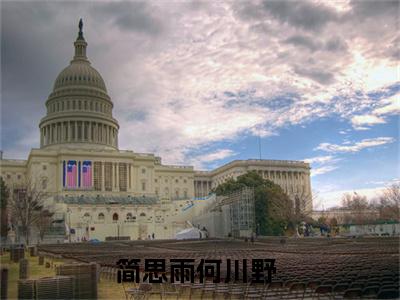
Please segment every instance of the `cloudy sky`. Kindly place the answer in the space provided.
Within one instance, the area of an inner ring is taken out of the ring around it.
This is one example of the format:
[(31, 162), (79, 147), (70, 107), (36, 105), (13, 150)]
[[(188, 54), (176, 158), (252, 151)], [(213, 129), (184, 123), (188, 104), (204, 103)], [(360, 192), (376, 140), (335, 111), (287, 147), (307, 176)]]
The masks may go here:
[(225, 2), (208, 1), (100, 2), (19, 2), (1, 2), (1, 147), (6, 158), (26, 158), (31, 148), (39, 146), (38, 120), (45, 115), (45, 103), (58, 73), (68, 64), (73, 55), (73, 42), (76, 38), (79, 17), (84, 19), (84, 35), (88, 43), (88, 56), (93, 65), (102, 74), (114, 104), (114, 115), (120, 122), (120, 148), (161, 155), (164, 163), (193, 165), (199, 169), (210, 169), (235, 159), (259, 158), (259, 140), (261, 144), (261, 156), (265, 159), (306, 160), (312, 164), (312, 185), (319, 195), (318, 208), (335, 205), (343, 191), (359, 190), (371, 195), (378, 189), (399, 179), (399, 114), (400, 110), (399, 45), (399, 1), (247, 1)]

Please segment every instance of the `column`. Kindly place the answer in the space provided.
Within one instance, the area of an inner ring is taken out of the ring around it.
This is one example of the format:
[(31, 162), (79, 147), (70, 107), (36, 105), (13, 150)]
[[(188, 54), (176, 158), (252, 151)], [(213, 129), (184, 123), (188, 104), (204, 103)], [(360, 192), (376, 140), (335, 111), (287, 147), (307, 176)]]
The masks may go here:
[(48, 127), (48, 144), (51, 144), (52, 142), (52, 134), (51, 125), (46, 126)]
[(95, 122), (93, 122), (93, 141), (97, 143), (97, 127)]
[(81, 121), (81, 141), (85, 141), (84, 140), (85, 135), (84, 137), (84, 132), (85, 122), (84, 121)]
[(98, 136), (99, 134), (98, 139), (101, 144), (103, 141), (103, 135), (102, 124), (100, 123), (98, 123)]
[(51, 126), (52, 135), (51, 136), (52, 143), (55, 143), (56, 139), (55, 124), (51, 124), (50, 126)]
[(105, 163), (103, 160), (101, 163), (102, 176), (101, 185), (101, 191), (105, 191)]
[(134, 170), (133, 165), (132, 163), (130, 167), (131, 169), (131, 189), (134, 190)]
[(76, 125), (78, 125), (77, 121), (74, 122), (75, 126), (74, 125), (75, 133), (75, 139), (73, 140), (77, 141), (78, 139), (78, 126)]
[(295, 187), (296, 184), (295, 179), (295, 171), (292, 171), (292, 179), (291, 183), (292, 183), (293, 194), (296, 194)]
[(61, 122), (58, 122), (57, 125), (57, 137), (58, 135), (57, 140), (59, 144), (62, 140), (62, 135), (61, 126)]
[(112, 162), (112, 177), (111, 175), (112, 181), (111, 179), (112, 183), (112, 190), (115, 190), (115, 164), (116, 163)]
[(61, 124), (59, 121), (56, 126), (57, 126), (57, 142), (60, 143), (61, 141)]
[(64, 126), (64, 122), (61, 122), (61, 130), (60, 128), (61, 132), (61, 142), (64, 143), (65, 141), (65, 133)]
[(49, 126), (47, 126), (49, 125), (45, 126), (45, 131), (46, 135), (45, 140), (46, 145), (50, 144), (49, 143)]
[(91, 127), (92, 123), (93, 122), (89, 122), (88, 127), (88, 140), (91, 141), (92, 141), (92, 125)]
[(63, 165), (63, 161), (60, 161), (60, 166), (59, 170), (61, 170), (61, 172), (58, 172), (56, 173), (58, 178), (56, 178), (56, 190), (58, 191), (62, 191), (63, 187), (63, 171), (64, 173)]
[(66, 128), (67, 126), (67, 136), (66, 141), (69, 142), (71, 138), (71, 126), (70, 121), (67, 121), (66, 126), (67, 124)]
[(116, 163), (116, 190), (119, 191), (119, 163)]
[(54, 126), (54, 143), (57, 143), (58, 139), (57, 128), (57, 124), (59, 123), (55, 123)]
[(49, 144), (53, 143), (52, 142), (52, 129), (51, 125), (48, 125), (49, 135)]
[(41, 128), (40, 131), (40, 145), (42, 148), (43, 144), (43, 128)]

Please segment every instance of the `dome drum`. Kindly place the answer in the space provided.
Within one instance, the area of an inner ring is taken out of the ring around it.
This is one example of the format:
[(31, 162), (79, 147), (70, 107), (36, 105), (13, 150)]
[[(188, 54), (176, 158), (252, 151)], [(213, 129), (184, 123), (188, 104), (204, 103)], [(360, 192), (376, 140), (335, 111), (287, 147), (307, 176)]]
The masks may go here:
[(42, 123), (40, 129), (41, 134), (40, 137), (41, 148), (62, 144), (75, 143), (84, 143), (97, 146), (105, 145), (117, 149), (118, 147), (118, 126), (115, 124), (111, 124), (108, 122), (104, 122), (91, 120), (79, 119), (76, 120), (70, 119), (68, 121), (56, 120), (49, 122)]
[(61, 97), (59, 98), (50, 100), (46, 103), (47, 111), (48, 116), (51, 114), (62, 113), (83, 112), (100, 114), (104, 114), (112, 116), (112, 110), (113, 106), (111, 102), (96, 98), (88, 97), (81, 98), (79, 97), (67, 98)]

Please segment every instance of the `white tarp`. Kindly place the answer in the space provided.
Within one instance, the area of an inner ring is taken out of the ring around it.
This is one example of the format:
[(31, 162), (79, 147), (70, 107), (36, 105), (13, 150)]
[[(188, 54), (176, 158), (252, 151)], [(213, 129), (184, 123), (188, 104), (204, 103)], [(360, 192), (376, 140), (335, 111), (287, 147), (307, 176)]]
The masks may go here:
[(188, 228), (181, 231), (176, 234), (176, 238), (177, 240), (194, 239), (199, 239), (206, 236), (198, 229), (193, 227), (192, 228)]

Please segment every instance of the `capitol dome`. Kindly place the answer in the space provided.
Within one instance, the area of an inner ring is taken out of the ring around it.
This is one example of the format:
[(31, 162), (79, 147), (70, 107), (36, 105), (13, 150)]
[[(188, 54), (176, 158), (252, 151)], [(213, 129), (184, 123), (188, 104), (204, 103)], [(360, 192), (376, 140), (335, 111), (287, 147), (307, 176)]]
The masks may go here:
[(82, 21), (80, 21), (78, 37), (74, 43), (75, 50), (75, 54), (69, 65), (60, 72), (55, 81), (53, 89), (46, 102), (47, 114), (41, 121), (39, 125), (41, 133), (41, 148), (68, 147), (112, 149), (118, 149), (118, 132), (119, 126), (117, 121), (113, 118), (112, 113), (113, 103), (108, 95), (105, 83), (99, 72), (92, 67), (86, 55), (87, 42), (84, 40), (82, 29)]
[(63, 70), (58, 76), (54, 84), (53, 92), (62, 90), (64, 88), (68, 88), (72, 86), (80, 86), (86, 88), (95, 88), (105, 93), (107, 93), (106, 87), (104, 81), (101, 76), (99, 72), (91, 66), (89, 62), (79, 61), (75, 61), (73, 60), (70, 65)]

